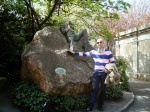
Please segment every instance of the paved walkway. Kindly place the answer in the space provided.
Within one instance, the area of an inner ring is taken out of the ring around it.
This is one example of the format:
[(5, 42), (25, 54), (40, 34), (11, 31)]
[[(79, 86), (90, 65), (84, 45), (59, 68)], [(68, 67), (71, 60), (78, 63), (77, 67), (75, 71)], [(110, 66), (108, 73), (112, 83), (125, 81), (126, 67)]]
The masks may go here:
[[(129, 92), (124, 92), (123, 100), (112, 102), (106, 102), (105, 105), (105, 110), (102, 112), (150, 112), (150, 80), (149, 82), (147, 81), (143, 81), (132, 79), (133, 80), (129, 80), (129, 82), (131, 89), (132, 92), (131, 93)], [(94, 110), (91, 112), (101, 112), (99, 111), (98, 111), (95, 107)], [(76, 110), (78, 111), (73, 111), (76, 112), (83, 112), (80, 110)]]
[(11, 98), (11, 92), (8, 86), (9, 85), (5, 78), (1, 78), (0, 76), (0, 112), (24, 112), (22, 111), (17, 107), (14, 105), (13, 104)]
[[(122, 100), (114, 101), (109, 102), (111, 101), (106, 101), (105, 103), (103, 112), (120, 112), (124, 111), (133, 103), (134, 99), (134, 94), (131, 92), (123, 92), (123, 99)], [(97, 106), (96, 104), (94, 108), (91, 112), (101, 112), (96, 108)], [(82, 110), (75, 110), (77, 111), (72, 111), (75, 112), (82, 112)]]
[(135, 99), (132, 105), (133, 106), (131, 106), (125, 111), (128, 112), (150, 112), (150, 82), (143, 81), (137, 80), (130, 80), (129, 83), (133, 92), (135, 96)]

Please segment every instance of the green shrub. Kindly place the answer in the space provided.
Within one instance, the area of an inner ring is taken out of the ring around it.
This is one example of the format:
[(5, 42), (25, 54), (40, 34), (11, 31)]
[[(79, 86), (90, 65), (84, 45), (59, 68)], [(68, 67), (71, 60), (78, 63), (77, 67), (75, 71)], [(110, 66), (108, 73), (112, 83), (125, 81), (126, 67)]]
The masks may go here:
[(106, 99), (109, 100), (117, 100), (122, 98), (123, 97), (123, 93), (119, 85), (115, 85), (117, 86), (113, 86), (107, 87), (106, 92)]
[(30, 110), (30, 111), (35, 112), (41, 109), (41, 105), (43, 105), (45, 101), (49, 98), (49, 96), (42, 92), (36, 85), (28, 83), (24, 81), (23, 81), (21, 82), (20, 82), (14, 85), (12, 89), (13, 89), (12, 92), (14, 100), (14, 102), (16, 105), (24, 107)]
[[(123, 93), (119, 85), (114, 86), (110, 85), (110, 86), (106, 88), (106, 100), (112, 100), (110, 101), (114, 100), (118, 100), (123, 98)], [(101, 90), (99, 90), (96, 98), (97, 102), (100, 94), (100, 91)]]
[[(74, 109), (80, 109), (86, 106), (89, 96), (89, 94), (78, 95), (70, 97), (68, 96), (63, 96), (65, 97), (59, 96), (50, 96), (41, 91), (35, 84), (28, 83), (28, 82), (23, 81), (18, 83), (13, 86), (13, 92), (12, 90), (14, 101), (14, 103), (19, 106), (29, 109), (29, 111), (34, 112), (39, 112), (37, 111), (41, 110), (43, 104), (48, 100), (50, 100), (56, 103), (57, 104), (55, 108), (58, 112), (71, 112), (73, 108)], [(106, 97), (111, 100), (120, 98), (122, 97), (122, 93), (120, 88), (118, 87), (120, 86), (113, 86), (115, 87), (111, 87), (107, 88)]]
[(27, 42), (26, 39), (29, 37), (30, 33), (28, 29), (29, 28), (27, 23), (25, 22), (29, 20), (26, 18), (24, 18), (26, 14), (26, 9), (24, 6), (24, 4), (20, 4), (18, 0), (12, 1), (5, 0), (1, 0), (0, 7), (1, 7), (0, 14), (0, 52), (1, 50), (0, 57), (0, 69), (1, 73), (0, 76), (5, 77), (11, 82), (15, 82), (20, 80), (21, 59), (21, 54)]
[(120, 82), (118, 85), (114, 86), (107, 87), (106, 92), (106, 96), (107, 100), (114, 100), (122, 98), (123, 94), (122, 90), (126, 91), (130, 91), (130, 87), (128, 81), (129, 80), (128, 76), (127, 76), (125, 71), (127, 68), (127, 61), (123, 58), (117, 58), (116, 61), (116, 66), (118, 69), (118, 71), (120, 74), (121, 75)]
[(126, 74), (125, 70), (127, 69), (127, 61), (123, 58), (117, 58), (116, 61), (116, 65), (121, 76), (120, 82), (121, 82), (119, 85), (121, 89), (126, 91), (130, 91), (130, 87), (128, 82), (129, 78)]
[(73, 96), (74, 97), (64, 96), (65, 97), (59, 96), (50, 96), (41, 91), (35, 84), (28, 83), (28, 82), (23, 81), (14, 85), (12, 89), (12, 94), (14, 99), (14, 103), (19, 106), (29, 109), (29, 111), (34, 112), (38, 112), (42, 107), (47, 100), (50, 100), (56, 103), (56, 110), (59, 112), (71, 112), (72, 109), (79, 109), (86, 106), (86, 103), (88, 99), (88, 94)]
[(87, 103), (88, 97), (90, 95), (87, 94), (83, 94), (85, 95), (81, 95), (71, 96), (73, 97), (69, 96), (56, 96), (52, 98), (49, 99), (51, 99), (57, 104), (56, 109), (57, 111), (62, 112), (70, 112), (75, 109), (79, 109), (86, 106), (86, 101)]

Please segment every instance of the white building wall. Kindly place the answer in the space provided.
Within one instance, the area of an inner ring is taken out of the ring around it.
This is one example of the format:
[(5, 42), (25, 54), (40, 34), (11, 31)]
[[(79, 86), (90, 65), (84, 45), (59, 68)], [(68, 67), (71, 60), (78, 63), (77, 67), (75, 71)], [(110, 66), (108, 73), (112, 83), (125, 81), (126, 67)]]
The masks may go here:
[(114, 40), (116, 40), (116, 45), (115, 50), (116, 48), (116, 56), (119, 57), (123, 57), (127, 60), (128, 66), (127, 70), (126, 71), (129, 77), (134, 77), (134, 78), (150, 80), (150, 24), (145, 25), (147, 26), (142, 26), (128, 30), (124, 32), (120, 32), (116, 37), (118, 37)]

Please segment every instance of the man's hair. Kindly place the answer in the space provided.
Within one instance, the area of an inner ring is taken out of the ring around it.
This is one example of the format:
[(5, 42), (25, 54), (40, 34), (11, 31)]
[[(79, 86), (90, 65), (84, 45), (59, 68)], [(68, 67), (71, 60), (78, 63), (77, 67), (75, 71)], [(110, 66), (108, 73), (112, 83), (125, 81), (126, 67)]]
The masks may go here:
[(69, 18), (65, 17), (64, 19), (63, 17), (63, 22), (69, 22), (71, 20)]

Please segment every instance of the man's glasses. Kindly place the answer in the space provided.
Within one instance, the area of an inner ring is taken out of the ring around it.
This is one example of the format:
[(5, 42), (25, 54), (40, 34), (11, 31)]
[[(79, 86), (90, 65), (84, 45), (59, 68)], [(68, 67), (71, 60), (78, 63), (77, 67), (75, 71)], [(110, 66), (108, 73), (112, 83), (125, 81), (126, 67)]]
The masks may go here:
[(102, 43), (103, 43), (102, 40), (101, 42), (97, 42), (97, 44)]

